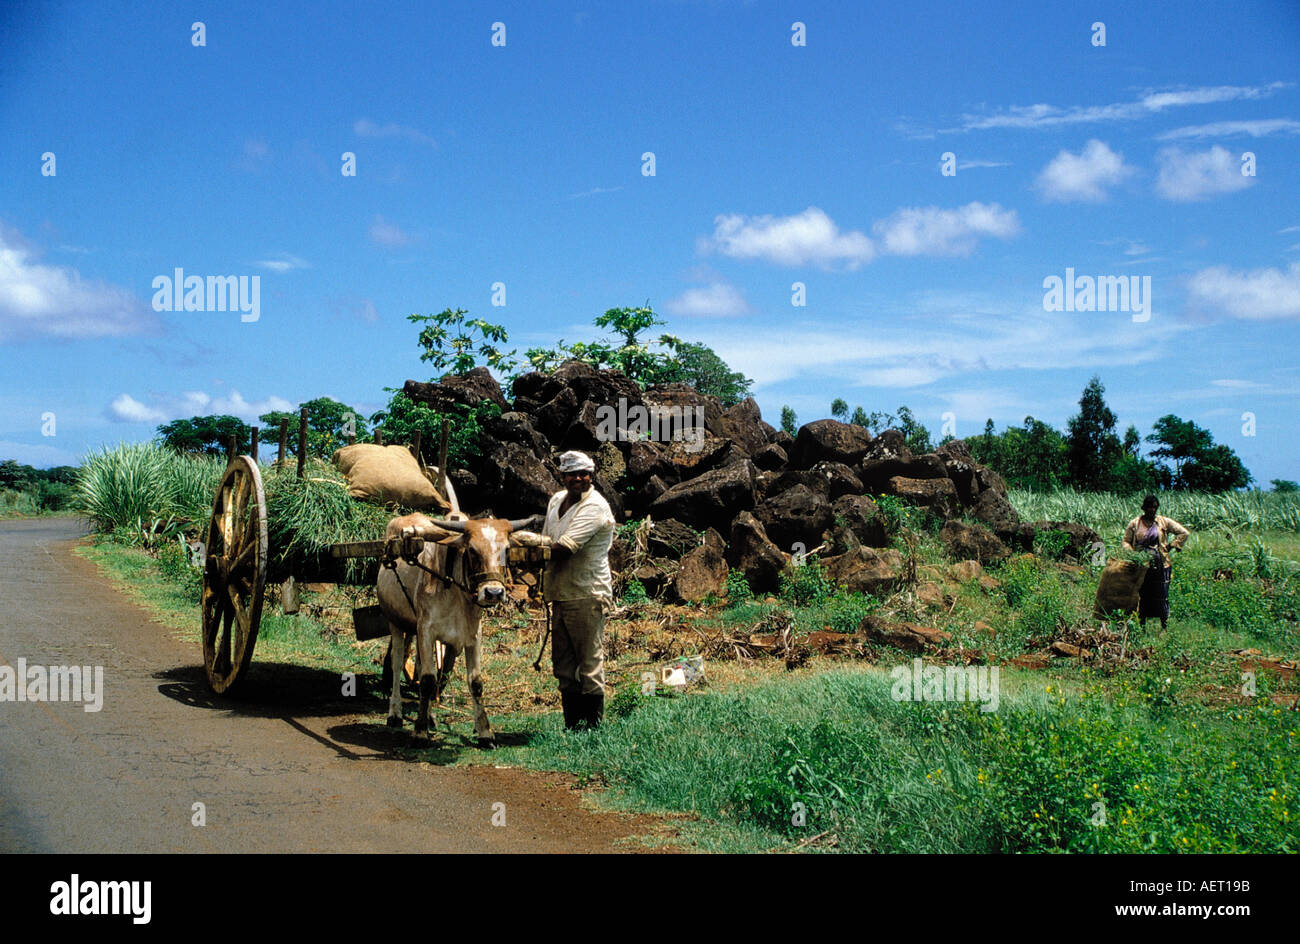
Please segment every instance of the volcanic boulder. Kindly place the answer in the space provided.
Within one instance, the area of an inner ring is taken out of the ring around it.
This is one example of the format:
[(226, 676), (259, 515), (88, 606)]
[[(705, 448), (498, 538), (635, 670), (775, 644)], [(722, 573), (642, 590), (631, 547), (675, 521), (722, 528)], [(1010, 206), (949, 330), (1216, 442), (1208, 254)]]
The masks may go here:
[(864, 428), (831, 419), (813, 421), (800, 428), (792, 448), (787, 449), (792, 466), (801, 469), (808, 469), (818, 462), (826, 460), (843, 463), (851, 466), (857, 464), (868, 449), (872, 440), (871, 433)]
[(727, 555), (728, 563), (743, 573), (752, 589), (758, 593), (775, 592), (779, 587), (779, 576), (789, 563), (785, 555), (768, 537), (762, 524), (749, 511), (742, 511), (731, 524)]
[(958, 561), (973, 559), (984, 565), (1004, 559), (1010, 555), (1010, 549), (995, 535), (980, 525), (968, 525), (960, 521), (950, 520), (943, 525), (939, 535), (940, 540), (945, 546), (951, 558)]
[(854, 551), (822, 560), (821, 565), (828, 579), (837, 585), (849, 590), (884, 597), (898, 587), (903, 577), (903, 558), (897, 550), (878, 550), (868, 547), (859, 547)]
[(711, 594), (718, 598), (726, 594), (728, 568), (723, 551), (723, 539), (711, 528), (703, 543), (686, 553), (681, 559), (670, 590), (670, 596), (682, 603), (695, 603)]
[(713, 470), (673, 486), (653, 501), (648, 511), (656, 518), (673, 517), (690, 522), (697, 527), (729, 528), (732, 520), (738, 512), (753, 508), (756, 470), (751, 461), (746, 461)]
[(834, 501), (831, 507), (833, 519), (842, 519), (861, 544), (871, 547), (885, 547), (889, 544), (884, 518), (877, 504), (868, 497), (860, 495), (843, 495)]
[(898, 497), (907, 503), (928, 508), (941, 517), (947, 518), (959, 513), (960, 507), (956, 497), (956, 490), (952, 482), (945, 477), (941, 478), (915, 479), (895, 475), (889, 480), (888, 493)]
[(724, 411), (721, 424), (725, 435), (743, 449), (748, 456), (754, 457), (769, 445), (768, 434), (761, 417), (761, 412), (755, 400), (751, 396)]
[(805, 550), (814, 547), (820, 542), (822, 532), (832, 525), (834, 516), (830, 505), (825, 498), (803, 485), (797, 485), (765, 501), (755, 509), (754, 515), (762, 523), (769, 538), (781, 548), (792, 548), (797, 543), (802, 543)]

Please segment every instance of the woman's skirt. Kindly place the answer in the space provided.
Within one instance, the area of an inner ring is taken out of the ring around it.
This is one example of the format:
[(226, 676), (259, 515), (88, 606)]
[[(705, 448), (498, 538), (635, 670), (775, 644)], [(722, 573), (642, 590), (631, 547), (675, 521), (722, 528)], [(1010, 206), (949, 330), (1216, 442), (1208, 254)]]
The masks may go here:
[(1171, 580), (1171, 568), (1156, 566), (1148, 569), (1146, 577), (1140, 589), (1140, 598), (1138, 616), (1142, 618), (1154, 617), (1167, 621), (1169, 613), (1169, 591)]

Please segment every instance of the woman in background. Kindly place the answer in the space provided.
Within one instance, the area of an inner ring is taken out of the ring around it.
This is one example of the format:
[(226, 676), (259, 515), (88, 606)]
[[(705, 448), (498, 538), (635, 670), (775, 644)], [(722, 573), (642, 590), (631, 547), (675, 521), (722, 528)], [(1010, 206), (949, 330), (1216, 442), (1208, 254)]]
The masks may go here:
[[(1144, 626), (1148, 616), (1159, 617), (1162, 630), (1166, 628), (1169, 611), (1169, 591), (1171, 580), (1171, 549), (1180, 549), (1190, 533), (1184, 526), (1170, 518), (1157, 515), (1159, 504), (1155, 496), (1148, 494), (1143, 499), (1142, 514), (1130, 522), (1125, 530), (1122, 547), (1127, 550), (1144, 550), (1150, 552), (1153, 558), (1141, 588), (1138, 614), (1140, 626)], [(1172, 545), (1168, 541), (1169, 534), (1176, 535)]]

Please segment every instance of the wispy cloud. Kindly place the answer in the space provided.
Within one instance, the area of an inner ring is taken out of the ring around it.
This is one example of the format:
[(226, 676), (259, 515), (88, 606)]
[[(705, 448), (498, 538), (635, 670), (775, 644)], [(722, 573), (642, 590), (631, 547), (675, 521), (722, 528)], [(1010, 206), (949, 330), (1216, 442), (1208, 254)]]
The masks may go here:
[(232, 415), (248, 422), (255, 422), (260, 415), (274, 411), (292, 411), (295, 406), (284, 399), (273, 395), (257, 401), (248, 401), (235, 389), (229, 395), (214, 397), (202, 391), (189, 391), (178, 395), (156, 394), (147, 397), (148, 402), (144, 402), (124, 392), (113, 399), (106, 410), (108, 417), (117, 422), (160, 424), (171, 420), (199, 415)]
[(1157, 140), (1177, 140), (1197, 138), (1238, 136), (1263, 137), (1274, 134), (1300, 134), (1300, 122), (1292, 119), (1265, 119), (1261, 120), (1247, 120), (1225, 121), (1179, 128), (1157, 135)]
[(1080, 153), (1076, 154), (1063, 150), (1045, 167), (1036, 180), (1035, 187), (1045, 200), (1057, 202), (1099, 202), (1106, 199), (1108, 189), (1121, 183), (1135, 172), (1133, 168), (1124, 164), (1122, 155), (1111, 150), (1107, 144), (1092, 138)]
[(149, 306), (125, 289), (99, 281), (85, 280), (74, 267), (45, 265), (35, 262), (33, 251), (17, 231), (0, 226), (0, 341), (41, 337), (77, 339), (153, 333), (160, 327), (159, 319)]
[(877, 222), (873, 228), (884, 252), (894, 255), (925, 255), (958, 256), (968, 255), (975, 249), (979, 236), (1009, 239), (1021, 230), (1015, 210), (1005, 210), (997, 204), (973, 202), (957, 209), (942, 209), (938, 207), (901, 208), (888, 218)]
[(1242, 175), (1238, 157), (1219, 145), (1202, 152), (1187, 152), (1175, 147), (1164, 148), (1157, 155), (1158, 170), (1155, 189), (1165, 199), (1182, 202), (1201, 200), (1210, 196), (1238, 191), (1247, 188), (1254, 182), (1254, 178)]
[(1003, 128), (1020, 129), (1041, 129), (1068, 125), (1133, 120), (1156, 115), (1168, 109), (1186, 106), (1265, 98), (1289, 83), (1275, 82), (1264, 86), (1223, 86), (1188, 88), (1163, 91), (1150, 90), (1134, 101), (1091, 106), (1058, 106), (1042, 103), (1025, 106), (1013, 106), (992, 114), (964, 114), (957, 127), (943, 130), (950, 132)]
[(621, 186), (613, 187), (598, 187), (589, 190), (567, 195), (571, 199), (578, 199), (601, 194), (617, 192), (625, 189)]
[(296, 256), (289, 254), (280, 254), (278, 258), (258, 261), (256, 265), (279, 274), (298, 269), (310, 268), (310, 263)]
[(397, 225), (386, 221), (382, 216), (377, 216), (369, 229), (369, 237), (375, 244), (389, 248), (397, 248), (407, 246), (414, 242), (414, 238)]
[[(918, 294), (902, 306), (915, 318), (873, 318), (871, 332), (863, 332), (857, 322), (847, 321), (840, 329), (811, 321), (776, 330), (736, 332), (719, 329), (700, 332), (704, 341), (729, 363), (742, 366), (760, 387), (790, 381), (824, 386), (829, 383), (899, 387), (920, 386), (947, 378), (959, 378), (965, 384), (1001, 371), (1095, 370), (1112, 366), (1129, 367), (1157, 361), (1191, 328), (1170, 318), (1156, 318), (1137, 327), (1125, 313), (1044, 313), (1039, 304), (1016, 310), (975, 296), (963, 303), (959, 298), (945, 295), (931, 299)], [(923, 332), (916, 328), (921, 320), (927, 326)]]
[(359, 137), (376, 138), (398, 138), (433, 147), (438, 148), (436, 140), (431, 136), (414, 128), (390, 122), (382, 125), (363, 117), (354, 123), (353, 130)]
[(1243, 272), (1232, 270), (1225, 266), (1212, 267), (1196, 272), (1189, 281), (1189, 299), (1212, 309), (1222, 311), (1234, 317), (1247, 320), (1275, 320), (1300, 318), (1300, 262), (1293, 262), (1286, 270), (1264, 268)]
[(665, 303), (665, 309), (669, 314), (686, 317), (731, 317), (748, 314), (751, 310), (743, 295), (735, 286), (725, 282), (715, 282), (706, 286), (691, 288)]
[(958, 171), (964, 170), (986, 168), (995, 168), (1012, 166), (1010, 162), (1000, 162), (981, 160), (977, 160), (963, 161), (959, 160), (957, 166)]
[(785, 217), (730, 214), (716, 216), (713, 238), (701, 242), (702, 250), (715, 250), (728, 257), (740, 259), (760, 259), (780, 265), (797, 266), (812, 264), (826, 269), (840, 263), (853, 270), (875, 258), (875, 250), (869, 238), (859, 231), (842, 232), (826, 213), (817, 207), (810, 207), (801, 213)]

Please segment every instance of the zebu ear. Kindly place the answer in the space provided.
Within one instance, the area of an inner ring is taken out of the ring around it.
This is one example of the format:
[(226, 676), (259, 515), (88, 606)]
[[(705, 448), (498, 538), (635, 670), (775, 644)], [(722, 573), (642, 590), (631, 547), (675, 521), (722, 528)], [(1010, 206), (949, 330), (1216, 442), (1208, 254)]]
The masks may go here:
[(464, 547), (468, 545), (469, 541), (469, 536), (468, 532), (455, 533), (443, 532), (443, 534), (436, 539), (436, 543), (450, 547)]

